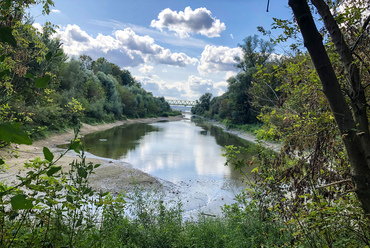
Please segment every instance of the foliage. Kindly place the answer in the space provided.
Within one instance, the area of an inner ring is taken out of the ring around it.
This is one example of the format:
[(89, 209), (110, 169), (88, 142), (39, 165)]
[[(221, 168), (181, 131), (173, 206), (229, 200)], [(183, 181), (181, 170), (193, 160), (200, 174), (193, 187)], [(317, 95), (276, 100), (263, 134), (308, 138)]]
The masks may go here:
[(182, 215), (181, 201), (164, 204), (161, 197), (160, 193), (153, 191), (143, 191), (137, 189), (130, 197), (133, 201), (126, 203), (133, 207), (133, 211), (130, 219), (124, 216), (122, 212), (113, 216), (111, 212), (106, 214), (102, 229), (110, 234), (110, 238), (103, 241), (103, 246), (110, 247), (124, 246), (129, 247), (254, 247), (258, 246), (281, 247), (288, 242), (291, 235), (288, 226), (283, 230), (279, 223), (267, 219), (262, 221), (258, 208), (241, 209), (238, 204), (225, 207), (225, 217), (221, 218), (217, 217), (208, 217), (200, 214), (196, 221), (192, 220), (184, 221)]
[[(253, 91), (253, 81), (255, 80), (254, 75), (259, 67), (267, 68), (271, 68), (270, 64), (274, 63), (273, 61), (269, 61), (274, 46), (269, 42), (259, 39), (257, 35), (244, 38), (244, 43), (238, 46), (243, 50), (243, 57), (236, 57), (237, 62), (236, 67), (242, 70), (237, 75), (228, 79), (228, 91), (221, 96), (211, 99), (211, 95), (207, 93), (201, 96), (196, 106), (192, 108), (192, 113), (219, 120), (227, 120), (235, 124), (249, 124), (258, 122), (256, 116), (259, 114), (260, 106), (252, 105), (252, 98), (255, 97), (266, 99), (266, 97)], [(279, 81), (273, 79), (267, 84), (271, 84), (270, 88), (279, 83)], [(266, 92), (268, 96), (272, 93), (270, 89), (264, 92)]]
[[(0, 123), (22, 123), (22, 128), (30, 133), (32, 139), (39, 139), (50, 133), (72, 127), (79, 119), (93, 123), (97, 123), (105, 121), (111, 122), (118, 119), (162, 115), (166, 112), (172, 115), (169, 104), (163, 98), (158, 98), (142, 89), (140, 83), (135, 80), (127, 70), (122, 70), (116, 65), (109, 62), (104, 58), (98, 58), (95, 62), (91, 57), (84, 55), (80, 56), (79, 60), (72, 59), (67, 61), (68, 57), (64, 54), (60, 41), (51, 37), (55, 27), (50, 23), (45, 23), (42, 34), (32, 26), (32, 20), (25, 17), (24, 12), (28, 7), (34, 4), (43, 4), (44, 13), (48, 13), (54, 2), (50, 0), (38, 1), (7, 1), (1, 9), (1, 14), (4, 18), (1, 21), (0, 43)], [(3, 145), (8, 143), (2, 140)]]
[[(79, 141), (73, 141), (65, 152), (56, 159), (47, 147), (43, 149), (44, 159), (36, 158), (25, 164), (27, 171), (25, 176), (18, 176), (19, 184), (11, 187), (1, 182), (0, 189), (1, 202), (0, 225), (2, 232), (0, 236), (0, 243), (2, 247), (47, 247), (51, 246), (62, 247), (89, 247), (109, 235), (96, 235), (100, 232), (98, 223), (101, 217), (101, 212), (105, 213), (109, 210), (120, 211), (125, 203), (122, 194), (113, 199), (108, 193), (97, 193), (88, 185), (88, 178), (99, 165), (86, 162), (84, 152), (81, 148)], [(73, 161), (67, 171), (57, 164), (58, 160), (72, 149), (79, 154), (80, 160)]]
[[(323, 92), (320, 80), (309, 55), (298, 50), (300, 46), (299, 42), (294, 44), (291, 56), (283, 57), (275, 64), (259, 66), (254, 78), (252, 89), (252, 105), (260, 106), (261, 112), (260, 119), (263, 123), (263, 129), (258, 131), (259, 142), (263, 144), (262, 139), (272, 139), (282, 143), (279, 153), (272, 154), (261, 147), (255, 157), (240, 161), (235, 156), (236, 150), (227, 150), (228, 162), (240, 167), (253, 164), (257, 166), (253, 171), (258, 179), (249, 183), (249, 194), (257, 205), (267, 213), (288, 224), (293, 224), (295, 240), (293, 244), (298, 245), (305, 240), (312, 240), (307, 246), (316, 247), (368, 247), (370, 240), (370, 224), (355, 193), (356, 189), (351, 176), (350, 163), (343, 142), (344, 137), (340, 133), (330, 107)], [(349, 80), (330, 39), (326, 36), (326, 48), (342, 88), (347, 94), (347, 102), (351, 102), (353, 98), (348, 88)], [(345, 10), (353, 14), (341, 23), (345, 35), (356, 44), (356, 37), (361, 36), (361, 16), (355, 15), (361, 6), (351, 5), (352, 10)], [(359, 59), (354, 62), (363, 66), (361, 77), (365, 82), (369, 75), (367, 70), (368, 58), (362, 51), (357, 51), (355, 57)], [(278, 25), (289, 29), (292, 23), (276, 20)], [(345, 32), (350, 23), (357, 23), (353, 27), (355, 32)], [(294, 37), (294, 30), (285, 33), (287, 39)], [(360, 44), (368, 44), (368, 38), (362, 36)], [(267, 91), (272, 91), (271, 97), (263, 97)], [(364, 88), (368, 100), (368, 88)], [(277, 42), (285, 40), (282, 35)]]
[[(346, 187), (350, 185), (347, 180), (321, 187), (314, 186), (316, 180), (310, 178), (312, 173), (306, 164), (295, 167), (288, 167), (295, 164), (294, 159), (287, 159), (266, 149), (262, 145), (253, 153), (258, 155), (247, 158), (241, 158), (239, 154), (249, 152), (244, 149), (230, 146), (226, 148), (227, 164), (233, 166), (238, 169), (242, 169), (247, 166), (252, 166), (252, 172), (255, 178), (250, 180), (242, 198), (246, 209), (257, 207), (262, 219), (268, 219), (282, 223), (282, 230), (288, 230), (293, 233), (289, 242), (291, 246), (314, 247), (364, 247), (369, 244), (369, 225), (363, 217), (362, 211), (358, 201), (352, 192), (343, 193)], [(287, 174), (299, 173), (301, 167), (305, 176), (297, 174), (291, 175)], [(285, 168), (278, 161), (286, 163)], [(242, 217), (245, 212), (241, 212)], [(251, 197), (252, 201), (248, 201)]]
[[(0, 147), (6, 146), (11, 143), (22, 144), (32, 144), (29, 134), (34, 138), (45, 136), (45, 130), (56, 131), (73, 126), (76, 130), (80, 125), (79, 119), (84, 119), (87, 113), (98, 121), (113, 121), (118, 118), (123, 118), (122, 113), (126, 105), (132, 107), (130, 115), (163, 114), (169, 115), (173, 114), (167, 102), (162, 98), (156, 98), (141, 88), (128, 71), (122, 70), (102, 58), (92, 62), (89, 68), (88, 57), (82, 65), (73, 59), (67, 62), (59, 41), (52, 39), (50, 35), (53, 31), (53, 25), (46, 22), (43, 33), (39, 33), (32, 25), (32, 21), (24, 18), (24, 9), (34, 4), (43, 4), (44, 12), (48, 14), (54, 1), (48, 0), (39, 1), (3, 1), (1, 6), (0, 39)], [(10, 186), (4, 182), (0, 182), (0, 247), (90, 247), (103, 242), (110, 234), (101, 232), (102, 225), (98, 225), (102, 217), (121, 212), (125, 203), (123, 194), (113, 198), (107, 193), (95, 193), (88, 183), (88, 178), (99, 165), (87, 163), (76, 134), (75, 140), (63, 154), (56, 159), (48, 148), (44, 147), (43, 151), (44, 159), (36, 158), (24, 164), (25, 172), (19, 174), (16, 185)], [(67, 171), (56, 163), (71, 149), (78, 153), (80, 159), (71, 163)], [(123, 100), (124, 92), (136, 96)], [(0, 162), (1, 170), (6, 167), (5, 161), (1, 157)]]
[(209, 112), (210, 107), (210, 103), (212, 96), (213, 95), (209, 93), (205, 93), (200, 97), (199, 101), (196, 102), (196, 106), (192, 107), (191, 112), (194, 114), (200, 115), (204, 115), (208, 110)]

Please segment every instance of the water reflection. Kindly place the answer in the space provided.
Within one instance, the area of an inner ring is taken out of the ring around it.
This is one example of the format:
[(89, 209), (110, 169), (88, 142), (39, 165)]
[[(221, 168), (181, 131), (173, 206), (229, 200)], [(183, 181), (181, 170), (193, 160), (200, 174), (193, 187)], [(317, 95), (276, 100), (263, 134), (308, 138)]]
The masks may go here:
[[(135, 167), (146, 172), (163, 179), (174, 182), (207, 177), (207, 178), (220, 179), (226, 178), (233, 179), (239, 178), (241, 174), (229, 167), (224, 166), (226, 161), (222, 155), (222, 148), (226, 145), (247, 146), (251, 144), (244, 141), (233, 135), (226, 133), (220, 128), (207, 124), (203, 123), (198, 120), (192, 122), (188, 120), (183, 121), (146, 124), (134, 124), (126, 125), (97, 133), (86, 135), (84, 141), (85, 145), (89, 152), (97, 156), (123, 160), (131, 164)], [(99, 141), (103, 139), (107, 141)]]
[(126, 155), (131, 151), (136, 149), (140, 144), (140, 140), (147, 134), (151, 132), (159, 132), (161, 128), (145, 124), (140, 123), (133, 125), (125, 125), (107, 130), (87, 135), (83, 138), (84, 144), (88, 151), (93, 154), (100, 157), (118, 159)]

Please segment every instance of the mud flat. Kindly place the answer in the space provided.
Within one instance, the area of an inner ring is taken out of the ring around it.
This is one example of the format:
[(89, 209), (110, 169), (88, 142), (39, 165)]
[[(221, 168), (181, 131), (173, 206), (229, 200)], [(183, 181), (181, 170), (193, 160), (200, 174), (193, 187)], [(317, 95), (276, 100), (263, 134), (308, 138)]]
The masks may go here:
[[(130, 164), (120, 161), (96, 157), (86, 152), (86, 163), (101, 164), (101, 166), (95, 170), (95, 174), (90, 179), (91, 184), (95, 190), (107, 190), (113, 193), (118, 193), (123, 190), (132, 190), (134, 183), (145, 188), (161, 188), (163, 183), (158, 179), (148, 174), (134, 168)], [(68, 143), (74, 138), (73, 130), (69, 130), (65, 133), (52, 135), (45, 139), (33, 142), (32, 145), (14, 145), (16, 153), (19, 157), (17, 158), (13, 156), (10, 150), (0, 150), (0, 154), (10, 168), (4, 172), (0, 172), (0, 181), (13, 185), (17, 185), (17, 175), (25, 175), (26, 171), (23, 166), (27, 162), (37, 157), (43, 158), (43, 147), (48, 147), (54, 154), (55, 158), (64, 151), (56, 146)], [(136, 119), (121, 121), (94, 126), (83, 123), (80, 133), (81, 136), (91, 133), (108, 129), (125, 124), (142, 123), (152, 123), (162, 121), (178, 121), (184, 118), (181, 115), (174, 117), (166, 117), (154, 118)], [(75, 152), (70, 151), (57, 162), (64, 170), (67, 170), (71, 162), (79, 159)]]
[[(181, 181), (177, 184), (172, 183), (150, 175), (140, 170), (134, 168), (131, 164), (118, 160), (103, 158), (86, 153), (86, 163), (102, 164), (89, 179), (91, 186), (98, 191), (110, 191), (114, 197), (123, 190), (129, 195), (133, 193), (133, 189), (137, 186), (144, 190), (150, 190), (154, 189), (161, 193), (163, 200), (169, 204), (176, 204), (177, 201), (181, 201), (184, 211), (184, 219), (193, 218), (199, 214), (207, 216), (218, 216), (222, 215), (221, 205), (230, 204), (235, 203), (235, 197), (245, 186), (242, 181), (237, 181), (229, 179), (218, 180), (216, 179), (194, 180)], [(0, 181), (4, 181), (11, 185), (17, 185), (17, 175), (24, 175), (26, 172), (23, 168), (24, 163), (38, 157), (43, 158), (42, 147), (47, 147), (54, 153), (55, 157), (64, 150), (56, 146), (68, 143), (74, 136), (73, 131), (69, 130), (67, 133), (53, 135), (45, 139), (35, 142), (31, 145), (18, 145), (16, 150), (20, 158), (15, 158), (7, 154), (4, 150), (0, 151), (0, 155), (4, 156), (6, 162), (9, 166), (9, 170), (0, 174)], [(91, 133), (108, 129), (125, 124), (144, 123), (153, 123), (163, 121), (179, 121), (184, 119), (183, 115), (178, 117), (157, 118), (139, 119), (122, 121), (94, 126), (83, 124), (80, 133), (81, 136)], [(73, 161), (79, 159), (75, 152), (70, 151), (58, 161), (57, 165), (61, 165), (64, 170), (68, 170), (69, 164)], [(254, 142), (254, 137), (240, 132), (227, 130), (223, 127), (226, 132), (230, 132), (244, 139)], [(220, 124), (212, 123), (213, 124), (222, 127)]]

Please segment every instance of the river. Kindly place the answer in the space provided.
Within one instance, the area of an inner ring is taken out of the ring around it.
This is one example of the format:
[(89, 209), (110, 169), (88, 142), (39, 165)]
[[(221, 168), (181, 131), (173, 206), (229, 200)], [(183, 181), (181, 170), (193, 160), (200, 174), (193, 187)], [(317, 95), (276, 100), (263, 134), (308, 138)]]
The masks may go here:
[(243, 175), (229, 166), (225, 166), (226, 158), (222, 156), (224, 146), (229, 145), (248, 147), (253, 144), (208, 123), (199, 118), (195, 118), (187, 113), (184, 120), (172, 122), (160, 122), (149, 124), (130, 124), (99, 132), (86, 135), (84, 139), (84, 145), (88, 152), (96, 156), (128, 162), (134, 167), (161, 179), (179, 186), (175, 193), (180, 196), (186, 213), (202, 212), (210, 214), (220, 214), (219, 206), (235, 202), (235, 196), (245, 186), (242, 180)]

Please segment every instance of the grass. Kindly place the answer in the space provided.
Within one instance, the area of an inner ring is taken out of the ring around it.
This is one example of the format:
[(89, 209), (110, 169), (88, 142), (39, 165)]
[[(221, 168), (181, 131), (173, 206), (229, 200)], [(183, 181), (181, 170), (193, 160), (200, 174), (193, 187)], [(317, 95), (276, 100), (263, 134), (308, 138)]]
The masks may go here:
[(102, 241), (103, 247), (281, 247), (290, 242), (292, 236), (290, 231), (286, 231), (282, 232), (285, 226), (276, 221), (266, 220), (262, 221), (260, 211), (256, 208), (244, 209), (236, 205), (225, 208), (225, 217), (215, 217), (199, 216), (196, 220), (184, 221), (182, 217), (183, 212), (181, 202), (164, 205), (157, 193), (144, 193), (139, 190), (134, 194), (132, 203), (135, 208), (133, 215), (129, 218), (124, 215), (114, 215), (113, 217), (111, 212), (106, 212), (104, 221), (102, 231), (109, 234), (109, 239)]
[[(325, 247), (325, 235), (321, 231), (317, 232), (313, 227), (308, 230), (314, 233), (316, 238), (313, 244), (308, 235), (303, 235), (298, 226), (283, 222), (279, 213), (259, 205), (259, 201), (250, 201), (244, 194), (237, 197), (238, 203), (223, 206), (224, 217), (210, 217), (201, 215), (191, 220), (184, 220), (181, 201), (164, 203), (161, 194), (155, 191), (146, 191), (137, 188), (133, 193), (127, 196), (123, 193), (113, 198), (109, 193), (93, 192), (88, 183), (88, 179), (97, 165), (86, 164), (81, 151), (80, 161), (75, 161), (70, 164), (71, 170), (67, 172), (62, 172), (60, 167), (53, 167), (50, 161), (35, 159), (32, 165), (33, 171), (27, 177), (22, 179), (22, 186), (13, 191), (7, 186), (0, 183), (1, 200), (0, 205), (0, 247), (154, 247), (286, 247)], [(364, 247), (365, 243), (355, 235), (338, 235), (331, 233), (336, 240), (335, 247), (349, 247), (343, 244), (355, 244), (359, 247)], [(47, 150), (43, 155), (52, 161), (51, 153)], [(72, 143), (70, 149), (74, 149), (76, 143)], [(332, 226), (337, 225), (333, 221)]]

